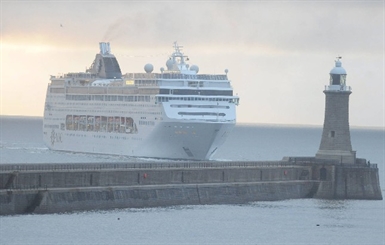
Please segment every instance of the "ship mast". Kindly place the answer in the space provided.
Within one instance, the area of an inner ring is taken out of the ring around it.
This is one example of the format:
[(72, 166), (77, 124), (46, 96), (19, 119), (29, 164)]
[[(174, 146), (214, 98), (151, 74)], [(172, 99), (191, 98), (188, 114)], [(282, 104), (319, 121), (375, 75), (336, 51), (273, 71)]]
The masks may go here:
[(189, 66), (189, 65), (185, 63), (185, 60), (189, 61), (188, 60), (188, 56), (184, 55), (182, 52), (182, 50), (183, 46), (178, 45), (178, 44), (175, 40), (173, 47), (174, 47), (174, 51), (171, 55), (169, 60), (166, 63), (167, 69), (170, 71), (184, 71), (188, 70)]

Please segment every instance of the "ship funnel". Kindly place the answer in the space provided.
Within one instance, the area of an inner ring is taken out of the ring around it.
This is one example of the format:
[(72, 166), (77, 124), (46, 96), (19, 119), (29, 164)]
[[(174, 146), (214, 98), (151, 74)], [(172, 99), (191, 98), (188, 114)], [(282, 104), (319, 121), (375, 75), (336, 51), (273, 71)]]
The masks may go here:
[(102, 55), (111, 54), (110, 45), (110, 43), (102, 42), (98, 44), (100, 45), (100, 52)]
[(90, 68), (86, 70), (89, 72), (95, 75), (100, 78), (110, 79), (114, 79), (116, 78), (120, 79), (122, 76), (121, 70), (116, 58), (111, 52), (110, 47), (110, 43), (102, 42), (99, 43), (100, 49), (100, 53), (96, 55), (95, 59), (92, 64)]

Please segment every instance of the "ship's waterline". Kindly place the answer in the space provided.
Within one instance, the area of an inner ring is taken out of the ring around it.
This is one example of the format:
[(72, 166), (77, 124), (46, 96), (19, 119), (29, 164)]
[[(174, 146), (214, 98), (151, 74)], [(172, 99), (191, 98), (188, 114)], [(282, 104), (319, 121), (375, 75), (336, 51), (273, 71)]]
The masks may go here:
[[(162, 122), (157, 124), (145, 138), (142, 138), (136, 134), (130, 135), (105, 132), (79, 132), (71, 133), (56, 131), (53, 129), (44, 133), (44, 139), (49, 148), (53, 150), (106, 154), (121, 155), (139, 157), (161, 158), (182, 159), (190, 159), (194, 160), (209, 159), (225, 141), (227, 137), (234, 127), (236, 123), (204, 122)], [(76, 144), (73, 142), (82, 142)]]

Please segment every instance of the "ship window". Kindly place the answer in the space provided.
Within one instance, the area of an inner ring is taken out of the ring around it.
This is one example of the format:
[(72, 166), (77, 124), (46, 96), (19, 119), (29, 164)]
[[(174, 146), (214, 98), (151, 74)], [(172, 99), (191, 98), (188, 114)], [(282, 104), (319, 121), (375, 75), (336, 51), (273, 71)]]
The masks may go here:
[(133, 101), (133, 96), (125, 96), (125, 101)]
[(101, 126), (100, 131), (105, 132), (107, 129), (107, 117), (103, 117), (105, 116), (101, 117)]
[(95, 124), (94, 131), (98, 132), (99, 130), (100, 132), (101, 126), (101, 118), (100, 116), (96, 116), (95, 119)]
[(121, 117), (120, 120), (119, 129), (119, 133), (124, 133), (126, 129), (126, 119), (125, 117)]
[(121, 121), (120, 117), (115, 117), (114, 120), (114, 126), (113, 131), (115, 132), (119, 132), (120, 125)]
[(69, 130), (73, 130), (74, 126), (73, 125), (73, 119), (72, 115), (67, 115), (66, 118), (66, 129)]
[(87, 119), (87, 131), (94, 131), (94, 117), (92, 116), (88, 116)]
[(85, 115), (83, 115), (79, 117), (79, 130), (84, 131), (86, 131), (87, 127), (87, 120)]
[(107, 132), (111, 132), (113, 131), (114, 123), (114, 117), (108, 117), (107, 122)]
[(74, 116), (73, 121), (73, 130), (77, 131), (78, 130), (79, 120), (79, 116)]
[(95, 100), (104, 101), (104, 96), (102, 95), (95, 95)]

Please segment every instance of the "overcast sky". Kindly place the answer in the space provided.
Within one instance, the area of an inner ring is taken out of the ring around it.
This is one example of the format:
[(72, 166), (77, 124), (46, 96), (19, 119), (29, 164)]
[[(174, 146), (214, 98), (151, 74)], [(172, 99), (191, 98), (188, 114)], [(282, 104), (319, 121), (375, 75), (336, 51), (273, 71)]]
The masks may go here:
[(348, 73), (347, 82), (353, 92), (350, 97), (350, 125), (384, 127), (384, 66), (385, 1), (230, 1), (118, 1), (5, 1), (1, 0), (1, 111), (1, 115), (17, 115), (42, 116), (46, 89), (50, 76), (61, 73), (85, 71), (99, 51), (98, 43), (102, 41), (110, 42), (112, 51), (116, 56), (123, 72), (143, 72), (143, 66), (147, 63), (153, 63), (155, 72), (164, 67), (174, 41), (185, 47), (183, 51), (190, 59), (190, 65), (198, 65), (201, 73), (212, 73), (223, 74), (226, 68), (235, 92), (241, 99), (237, 111), (237, 122), (244, 123), (323, 125), (325, 98), (323, 92), (324, 86), (329, 83), (329, 72), (334, 66), (335, 57), (342, 56), (342, 65)]

